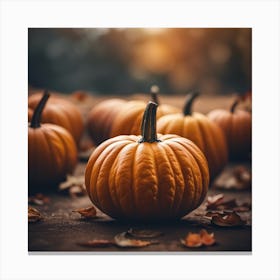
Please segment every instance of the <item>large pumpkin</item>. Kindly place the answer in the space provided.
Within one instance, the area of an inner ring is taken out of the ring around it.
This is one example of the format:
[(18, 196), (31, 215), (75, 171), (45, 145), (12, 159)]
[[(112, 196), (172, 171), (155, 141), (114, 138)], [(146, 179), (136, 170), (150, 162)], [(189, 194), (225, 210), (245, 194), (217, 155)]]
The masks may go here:
[(156, 115), (157, 103), (149, 102), (145, 111), (142, 123), (142, 136), (123, 135), (112, 138), (99, 145), (92, 154), (87, 164), (85, 174), (85, 181), (87, 192), (91, 200), (100, 210), (112, 217), (118, 219), (153, 220), (158, 220), (180, 218), (198, 207), (204, 199), (208, 189), (209, 179), (209, 174), (207, 162), (203, 154), (197, 146), (189, 140), (175, 135), (156, 135)]
[[(139, 135), (141, 132), (141, 124), (143, 113), (146, 107), (146, 103), (142, 101), (131, 101), (124, 104), (121, 108), (121, 110), (117, 113), (113, 123), (111, 129), (110, 137), (114, 137), (120, 135)], [(157, 118), (161, 118), (159, 117), (170, 114), (178, 113), (180, 112), (179, 108), (169, 105), (159, 103), (157, 94), (159, 89), (156, 87), (151, 87), (151, 95), (153, 102), (159, 105), (158, 108)]]
[(226, 141), (222, 131), (217, 125), (204, 115), (196, 112), (192, 113), (192, 106), (194, 99), (198, 96), (197, 92), (193, 94), (189, 94), (184, 108), (183, 113), (163, 116), (158, 121), (158, 132), (164, 134), (175, 134), (189, 139), (195, 143), (202, 151), (207, 159), (211, 178), (212, 179), (223, 169), (227, 162), (227, 157), (228, 159)]
[(226, 137), (229, 151), (229, 155), (231, 159), (243, 159), (248, 158), (251, 152), (252, 138), (252, 116), (250, 112), (243, 110), (236, 109), (236, 108), (240, 101), (238, 98), (233, 104), (229, 111), (222, 109), (217, 109), (212, 111), (208, 113), (208, 117), (220, 127), (223, 131)]
[(41, 124), (40, 121), (41, 115), (45, 105), (49, 97), (49, 93), (45, 93), (35, 109), (30, 123), (28, 129), (28, 178), (29, 192), (34, 192), (44, 190), (55, 190), (57, 183), (65, 179), (66, 174), (71, 173), (76, 165), (77, 159), (77, 149), (73, 138), (69, 132), (62, 127), (52, 124)]
[[(81, 113), (76, 105), (62, 98), (55, 96), (51, 96), (49, 101), (42, 114), (41, 123), (52, 123), (63, 127), (69, 131), (73, 137), (76, 143), (78, 144), (82, 136), (84, 128), (83, 119)], [(28, 105), (29, 109), (34, 109), (38, 104), (43, 94), (41, 93), (36, 93), (28, 97)]]

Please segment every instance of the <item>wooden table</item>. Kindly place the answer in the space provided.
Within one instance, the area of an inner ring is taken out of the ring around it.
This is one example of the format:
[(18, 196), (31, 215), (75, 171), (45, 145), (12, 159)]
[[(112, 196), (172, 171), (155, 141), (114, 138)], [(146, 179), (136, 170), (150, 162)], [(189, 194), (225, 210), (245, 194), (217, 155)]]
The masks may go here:
[[(79, 214), (71, 211), (75, 209), (87, 207), (92, 205), (88, 197), (86, 196), (72, 198), (67, 194), (61, 194), (57, 193), (49, 196), (50, 200), (48, 204), (33, 206), (37, 209), (44, 215), (44, 220), (34, 223), (29, 223), (28, 245), (30, 252), (57, 251), (61, 252), (78, 251), (111, 252), (160, 252), (164, 253), (173, 252), (182, 252), (229, 251), (237, 251), (250, 252), (252, 247), (251, 211), (244, 212), (238, 214), (248, 223), (244, 226), (227, 228), (221, 227), (211, 224), (210, 220), (204, 217), (205, 209), (205, 202), (197, 209), (180, 220), (170, 223), (150, 223), (144, 224), (127, 222), (120, 222), (112, 219), (99, 211), (97, 212), (98, 219), (84, 219)], [(91, 248), (78, 245), (77, 243), (95, 239), (113, 239), (115, 235), (128, 230), (128, 228), (161, 231), (163, 235), (155, 238), (160, 242), (146, 247), (134, 249), (130, 248), (120, 248), (115, 246), (111, 246), (106, 248)], [(213, 232), (217, 241), (215, 245), (207, 247), (195, 248), (187, 248), (181, 245), (180, 239), (186, 236), (188, 232), (197, 232), (204, 227), (209, 232)], [(208, 193), (208, 196), (223, 193), (226, 199), (234, 198), (240, 203), (251, 203), (251, 190), (235, 191), (222, 190), (211, 188)], [(80, 175), (86, 163), (80, 163), (76, 173)], [(227, 172), (231, 169), (234, 165), (228, 167)]]

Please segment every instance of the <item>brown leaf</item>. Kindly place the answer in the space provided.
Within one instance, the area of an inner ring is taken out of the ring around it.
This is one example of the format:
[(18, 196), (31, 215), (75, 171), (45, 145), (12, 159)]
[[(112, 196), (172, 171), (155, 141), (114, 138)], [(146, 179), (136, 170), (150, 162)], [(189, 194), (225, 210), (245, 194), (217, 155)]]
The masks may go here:
[(28, 202), (31, 204), (40, 205), (42, 205), (50, 203), (50, 201), (49, 197), (46, 196), (40, 193), (38, 193), (33, 196), (31, 196), (28, 198)]
[(212, 196), (208, 196), (207, 199), (207, 205), (217, 205), (215, 204), (219, 203), (219, 201), (223, 200), (224, 196), (223, 194), (219, 194)]
[(28, 222), (37, 222), (43, 219), (43, 217), (41, 213), (36, 209), (32, 207), (28, 206)]
[(107, 247), (111, 246), (115, 244), (113, 241), (100, 239), (93, 239), (95, 240), (91, 240), (84, 242), (77, 242), (78, 245), (86, 247), (101, 248)]
[(215, 211), (212, 211), (208, 212), (204, 215), (207, 217), (211, 217), (216, 216), (220, 214), (222, 213), (220, 213)]
[(206, 207), (207, 210), (220, 210), (233, 209), (233, 208), (238, 206), (236, 202), (236, 199), (233, 199), (225, 200), (223, 194), (220, 194), (210, 197), (207, 198)]
[(134, 239), (129, 239), (125, 236), (127, 236), (127, 232), (124, 232), (119, 234), (114, 237), (115, 243), (116, 245), (120, 247), (135, 248), (145, 247), (150, 245), (152, 244), (156, 244), (159, 242), (155, 241), (146, 241)]
[(94, 206), (90, 207), (84, 208), (82, 208), (74, 210), (71, 211), (74, 212), (81, 214), (81, 216), (88, 219), (91, 218), (96, 218), (96, 214), (97, 214), (96, 210)]
[(162, 235), (163, 233), (158, 231), (146, 230), (140, 230), (131, 228), (126, 232), (133, 237), (138, 238), (154, 238)]
[(241, 226), (245, 224), (246, 222), (242, 220), (240, 216), (236, 213), (235, 212), (231, 212), (231, 213), (218, 214), (218, 215), (213, 216), (211, 222), (216, 225), (223, 227), (230, 227)]

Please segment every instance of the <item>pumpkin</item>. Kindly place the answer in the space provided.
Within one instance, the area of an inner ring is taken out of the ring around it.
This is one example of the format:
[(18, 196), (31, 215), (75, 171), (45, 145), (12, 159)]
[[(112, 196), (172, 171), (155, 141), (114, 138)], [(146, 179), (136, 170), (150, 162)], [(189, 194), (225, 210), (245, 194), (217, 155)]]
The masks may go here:
[(175, 134), (189, 139), (195, 143), (203, 152), (208, 162), (211, 180), (223, 169), (227, 162), (227, 157), (228, 159), (226, 140), (221, 129), (217, 125), (204, 115), (196, 112), (192, 112), (192, 105), (194, 100), (198, 97), (198, 93), (193, 93), (188, 95), (183, 111), (183, 113), (163, 116), (158, 121), (158, 129), (159, 133), (168, 134)]
[(105, 140), (109, 138), (112, 124), (115, 117), (120, 108), (127, 101), (120, 99), (110, 99), (101, 102), (91, 109), (88, 115), (87, 122), (87, 130), (89, 135), (97, 146)]
[[(73, 137), (75, 141), (78, 145), (82, 136), (84, 128), (83, 119), (81, 113), (76, 105), (64, 99), (57, 96), (51, 96), (49, 101), (42, 114), (41, 123), (52, 123), (63, 127), (68, 130)], [(36, 93), (28, 97), (28, 107), (33, 110), (37, 106), (39, 102), (42, 97), (42, 93)]]
[(108, 215), (116, 219), (139, 220), (160, 220), (180, 218), (199, 206), (204, 199), (208, 189), (209, 179), (209, 174), (207, 162), (203, 154), (197, 146), (189, 140), (175, 135), (156, 135), (156, 117), (157, 103), (149, 102), (145, 111), (142, 122), (142, 136), (122, 135), (106, 140), (94, 150), (87, 164), (85, 174), (85, 183), (88, 195), (95, 206)]
[(251, 151), (252, 133), (252, 116), (250, 112), (243, 110), (236, 109), (236, 108), (240, 101), (239, 99), (236, 99), (232, 105), (229, 111), (222, 109), (217, 109), (212, 111), (208, 113), (208, 117), (214, 122), (222, 129), (226, 137), (229, 151), (229, 157), (232, 159), (243, 159), (248, 158)]
[[(141, 124), (142, 116), (146, 106), (146, 103), (142, 101), (131, 101), (124, 104), (121, 108), (121, 110), (117, 113), (111, 128), (110, 138), (119, 135), (128, 135), (130, 134), (135, 135), (139, 135), (141, 132), (141, 128), (140, 130)], [(179, 108), (165, 104), (161, 105), (158, 100), (158, 89), (155, 85), (151, 89), (151, 96), (153, 102), (159, 105), (158, 108), (157, 119), (164, 115), (177, 113), (180, 112)]]
[(43, 110), (49, 97), (49, 93), (45, 93), (35, 109), (30, 123), (28, 129), (28, 183), (30, 192), (41, 190), (47, 190), (54, 189), (58, 182), (64, 181), (66, 174), (67, 174), (72, 172), (77, 162), (77, 149), (73, 138), (69, 132), (62, 127), (52, 124), (41, 124), (40, 121)]

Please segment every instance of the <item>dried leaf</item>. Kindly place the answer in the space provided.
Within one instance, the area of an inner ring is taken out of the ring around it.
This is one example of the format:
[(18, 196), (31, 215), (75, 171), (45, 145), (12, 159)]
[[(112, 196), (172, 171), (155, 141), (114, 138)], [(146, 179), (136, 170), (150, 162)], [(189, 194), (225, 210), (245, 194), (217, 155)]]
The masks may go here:
[(238, 206), (236, 202), (236, 199), (224, 200), (224, 196), (223, 194), (220, 194), (210, 197), (207, 198), (206, 207), (207, 210), (220, 210), (233, 209), (233, 208)]
[(163, 233), (158, 231), (146, 230), (140, 230), (131, 228), (126, 232), (133, 237), (138, 238), (154, 238), (162, 235)]
[(202, 242), (200, 235), (200, 234), (190, 232), (190, 234), (189, 232), (185, 239), (181, 239), (181, 242), (184, 246), (192, 248), (195, 247), (195, 248), (200, 247), (203, 245)]
[(120, 247), (135, 248), (145, 247), (150, 245), (152, 244), (156, 244), (159, 242), (155, 241), (146, 241), (134, 239), (129, 239), (125, 236), (127, 236), (127, 232), (124, 232), (119, 234), (114, 237), (115, 243), (116, 245)]
[(91, 218), (96, 218), (96, 214), (97, 214), (96, 210), (94, 206), (90, 207), (84, 208), (82, 208), (74, 210), (71, 211), (74, 212), (81, 214), (81, 216), (88, 219)]
[(203, 228), (200, 232), (200, 237), (203, 245), (210, 246), (214, 244), (216, 242), (214, 237), (214, 233), (209, 233), (204, 229)]
[(183, 245), (190, 248), (197, 248), (203, 246), (210, 246), (216, 243), (214, 236), (214, 233), (208, 233), (205, 229), (201, 229), (199, 233), (194, 233), (190, 232), (185, 238), (180, 240)]
[(67, 175), (67, 177), (66, 181), (60, 184), (59, 187), (59, 191), (67, 191), (72, 198), (74, 198), (78, 196), (83, 196), (87, 194), (84, 182), (84, 176), (75, 176)]
[(48, 204), (50, 201), (49, 197), (46, 196), (40, 193), (38, 193), (33, 196), (31, 196), (28, 198), (28, 202), (31, 204), (40, 205)]
[(205, 217), (213, 218), (211, 217), (216, 216), (220, 214), (221, 214), (221, 213), (214, 211), (215, 212), (210, 211), (211, 212), (207, 212), (205, 215)]
[(73, 186), (83, 186), (84, 184), (84, 176), (77, 176), (67, 175), (66, 181), (62, 182), (59, 186), (59, 190), (62, 191), (68, 189)]
[(213, 216), (211, 222), (216, 225), (223, 227), (230, 227), (241, 226), (245, 224), (246, 222), (242, 220), (240, 216), (237, 213), (233, 212), (232, 213), (228, 213), (220, 214)]
[(28, 222), (37, 222), (43, 219), (43, 217), (41, 213), (36, 209), (32, 207), (29, 206), (28, 209)]
[(73, 186), (69, 188), (69, 195), (73, 198), (75, 198), (79, 196), (85, 196), (87, 194), (86, 189), (82, 186)]
[(97, 239), (93, 239), (95, 240), (91, 240), (84, 242), (78, 242), (77, 244), (81, 246), (87, 247), (100, 248), (108, 247), (114, 245), (114, 242), (109, 240)]

